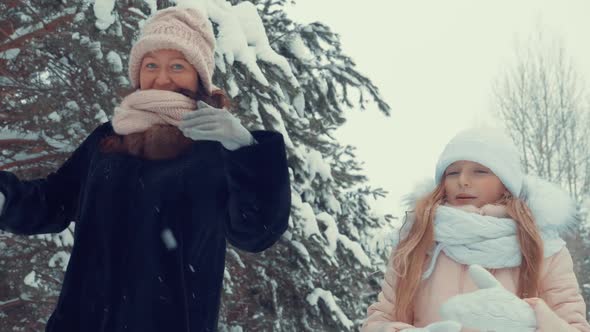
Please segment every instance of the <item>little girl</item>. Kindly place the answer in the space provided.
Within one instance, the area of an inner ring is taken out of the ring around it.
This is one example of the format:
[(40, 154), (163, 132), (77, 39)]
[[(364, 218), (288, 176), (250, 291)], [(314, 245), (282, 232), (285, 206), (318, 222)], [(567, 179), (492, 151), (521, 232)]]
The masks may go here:
[(368, 308), (368, 317), (360, 331), (366, 332), (425, 331), (539, 331), (546, 332), (579, 331), (590, 332), (590, 326), (586, 319), (586, 306), (580, 293), (570, 253), (559, 235), (576, 225), (576, 207), (567, 194), (555, 186), (538, 178), (524, 175), (520, 165), (518, 151), (511, 140), (499, 131), (481, 128), (462, 131), (450, 141), (442, 153), (436, 166), (435, 179), (436, 187), (424, 195), (414, 192), (413, 209), (400, 232), (400, 242), (392, 251), (378, 301)]

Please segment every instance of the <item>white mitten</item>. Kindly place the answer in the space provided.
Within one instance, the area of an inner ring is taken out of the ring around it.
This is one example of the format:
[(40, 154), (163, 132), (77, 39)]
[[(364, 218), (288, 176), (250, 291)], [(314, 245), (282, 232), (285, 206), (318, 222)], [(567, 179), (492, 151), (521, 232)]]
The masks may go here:
[(458, 321), (465, 327), (487, 331), (524, 332), (534, 332), (536, 328), (536, 318), (533, 309), (525, 302), (512, 293), (504, 289), (500, 283), (489, 272), (479, 265), (470, 265), (469, 274), (480, 290), (469, 293), (458, 295), (451, 298), (442, 305), (440, 310), (441, 316), (445, 319)]
[(455, 321), (439, 321), (441, 322), (436, 322), (428, 325), (428, 326), (421, 328), (415, 328), (403, 329), (402, 332), (460, 332), (462, 327), (461, 324)]

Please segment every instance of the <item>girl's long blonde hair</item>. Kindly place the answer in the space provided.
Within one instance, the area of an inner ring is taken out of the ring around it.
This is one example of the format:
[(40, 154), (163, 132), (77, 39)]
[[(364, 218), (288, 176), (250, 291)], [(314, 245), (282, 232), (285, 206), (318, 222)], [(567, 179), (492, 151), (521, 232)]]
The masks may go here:
[[(434, 245), (434, 216), (437, 207), (443, 203), (445, 195), (443, 178), (440, 184), (428, 195), (418, 200), (414, 212), (415, 218), (407, 236), (400, 241), (393, 255), (393, 268), (397, 275), (395, 286), (395, 301), (394, 306), (396, 320), (412, 324), (414, 301), (422, 280), (422, 275), (427, 262), (427, 254)], [(531, 211), (523, 200), (507, 194), (497, 204), (506, 205), (508, 215), (517, 222), (517, 236), (522, 254), (522, 261), (519, 271), (519, 278), (517, 295), (522, 298), (538, 296), (540, 271), (543, 258), (543, 248), (541, 236), (537, 228)]]

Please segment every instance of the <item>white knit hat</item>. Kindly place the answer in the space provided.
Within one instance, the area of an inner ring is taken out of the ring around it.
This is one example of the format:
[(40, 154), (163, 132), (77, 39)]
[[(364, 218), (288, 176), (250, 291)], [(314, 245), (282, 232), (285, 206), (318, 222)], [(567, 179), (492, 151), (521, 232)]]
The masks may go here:
[(208, 94), (213, 91), (212, 77), (215, 67), (214, 57), (215, 39), (211, 23), (201, 12), (193, 8), (170, 7), (159, 11), (143, 25), (140, 39), (133, 45), (129, 58), (129, 77), (134, 88), (139, 88), (139, 75), (141, 63), (146, 53), (157, 50), (164, 49), (178, 50), (183, 53), (187, 61), (195, 67), (200, 79)]
[(487, 128), (474, 128), (462, 131), (453, 138), (449, 142), (440, 156), (436, 166), (435, 176), (435, 180), (438, 185), (442, 181), (443, 175), (448, 166), (457, 161), (463, 160), (476, 162), (483, 165), (488, 168), (501, 180), (504, 185), (514, 196), (519, 197), (522, 189), (524, 178), (524, 174), (522, 170), (518, 151), (512, 140), (501, 131), (497, 129)]

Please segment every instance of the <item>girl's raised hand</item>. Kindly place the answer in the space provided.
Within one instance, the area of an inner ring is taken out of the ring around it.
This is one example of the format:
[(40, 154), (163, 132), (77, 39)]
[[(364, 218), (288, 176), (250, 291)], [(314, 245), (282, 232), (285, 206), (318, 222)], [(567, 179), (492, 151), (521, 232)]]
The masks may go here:
[(488, 330), (512, 332), (534, 332), (537, 326), (536, 315), (527, 302), (523, 301), (514, 294), (504, 289), (498, 280), (484, 268), (478, 265), (470, 265), (469, 273), (474, 282), (480, 289), (470, 293), (462, 294), (452, 297), (441, 306), (441, 316), (445, 319), (458, 321), (465, 327), (483, 330)]

